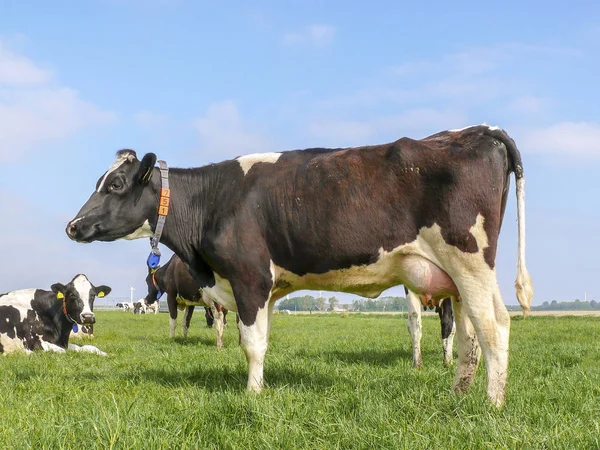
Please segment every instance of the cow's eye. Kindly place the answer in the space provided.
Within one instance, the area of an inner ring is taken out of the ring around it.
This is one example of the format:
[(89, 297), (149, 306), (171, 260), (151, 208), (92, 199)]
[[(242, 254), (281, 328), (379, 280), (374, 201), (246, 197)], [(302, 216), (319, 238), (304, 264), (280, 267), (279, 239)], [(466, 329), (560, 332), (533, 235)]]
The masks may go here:
[(109, 192), (111, 191), (118, 190), (122, 188), (122, 184), (116, 181), (114, 181), (110, 184), (109, 188)]

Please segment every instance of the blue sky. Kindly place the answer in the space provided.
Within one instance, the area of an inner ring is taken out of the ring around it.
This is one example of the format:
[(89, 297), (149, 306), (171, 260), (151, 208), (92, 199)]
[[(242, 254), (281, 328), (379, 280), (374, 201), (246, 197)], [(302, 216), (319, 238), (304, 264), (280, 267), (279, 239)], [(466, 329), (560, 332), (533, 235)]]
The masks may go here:
[[(362, 5), (345, 1), (227, 2), (174, 0), (129, 0), (26, 2), (7, 0), (0, 2), (0, 198), (3, 219), (0, 226), (0, 292), (27, 287), (48, 288), (53, 282), (70, 280), (76, 273), (85, 272), (93, 283), (113, 286), (113, 296), (129, 296), (129, 286), (137, 287), (136, 297), (144, 296), (148, 240), (82, 245), (69, 241), (63, 229), (92, 192), (97, 179), (113, 161), (115, 151), (129, 146), (141, 154), (151, 151), (175, 167), (197, 166), (249, 153), (321, 146), (339, 147), (389, 142), (403, 136), (418, 138), (440, 131), (484, 122), (506, 128), (522, 151), (527, 181), (527, 257), (535, 288), (534, 305), (544, 301), (600, 298), (597, 270), (599, 207), (597, 180), (600, 167), (600, 100), (597, 87), (600, 47), (600, 3), (580, 2), (549, 8), (547, 2), (508, 1), (489, 5), (455, 2), (435, 3), (384, 1)], [(517, 304), (513, 284), (516, 272), (516, 218), (513, 182), (497, 259), (498, 276), (505, 303)]]

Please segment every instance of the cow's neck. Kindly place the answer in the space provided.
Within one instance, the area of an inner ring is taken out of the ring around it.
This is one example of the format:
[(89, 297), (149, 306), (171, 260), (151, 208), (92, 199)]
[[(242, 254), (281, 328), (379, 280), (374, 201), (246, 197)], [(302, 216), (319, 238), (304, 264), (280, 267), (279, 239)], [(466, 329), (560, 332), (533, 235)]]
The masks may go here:
[[(185, 169), (169, 169), (169, 182), (171, 193), (169, 211), (160, 241), (175, 253), (185, 262), (189, 264), (198, 259), (201, 252), (201, 245), (207, 220), (220, 203), (220, 198), (223, 193), (214, 166), (206, 166), (201, 168)], [(152, 181), (158, 185), (157, 193), (160, 192), (160, 179), (157, 168)], [(155, 202), (158, 206), (158, 194)], [(158, 220), (154, 217), (154, 223)]]
[(67, 318), (63, 312), (62, 301), (57, 299), (41, 301), (32, 302), (32, 306), (37, 315), (42, 321), (44, 329), (44, 339), (52, 343), (61, 347), (66, 348), (68, 344), (68, 340), (72, 326), (71, 322)]

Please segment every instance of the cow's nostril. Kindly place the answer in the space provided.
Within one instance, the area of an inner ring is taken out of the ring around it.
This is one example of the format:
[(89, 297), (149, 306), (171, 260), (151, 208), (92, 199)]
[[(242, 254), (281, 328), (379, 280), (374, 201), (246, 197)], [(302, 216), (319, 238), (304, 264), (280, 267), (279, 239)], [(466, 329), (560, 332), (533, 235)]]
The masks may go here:
[(75, 233), (77, 229), (77, 225), (72, 223), (68, 225), (67, 230), (67, 234), (71, 235), (71, 237)]

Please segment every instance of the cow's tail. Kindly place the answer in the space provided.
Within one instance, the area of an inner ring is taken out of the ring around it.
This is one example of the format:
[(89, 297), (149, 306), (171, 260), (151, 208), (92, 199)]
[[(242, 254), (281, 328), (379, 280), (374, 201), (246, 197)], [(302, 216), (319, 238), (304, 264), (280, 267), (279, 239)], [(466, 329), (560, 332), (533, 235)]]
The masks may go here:
[(515, 283), (517, 298), (522, 308), (524, 317), (528, 316), (533, 295), (533, 285), (528, 271), (526, 267), (525, 246), (526, 248), (525, 217), (525, 180), (522, 162), (520, 153), (513, 139), (503, 130), (496, 127), (489, 127), (489, 134), (504, 144), (507, 150), (509, 162), (509, 170), (515, 173), (516, 186), (517, 208), (518, 238), (518, 246), (517, 277)]

